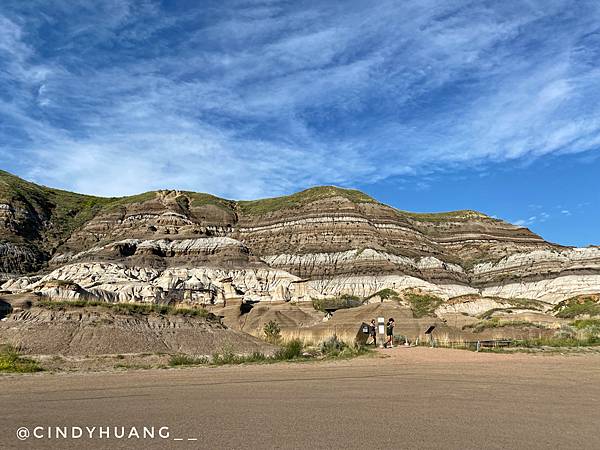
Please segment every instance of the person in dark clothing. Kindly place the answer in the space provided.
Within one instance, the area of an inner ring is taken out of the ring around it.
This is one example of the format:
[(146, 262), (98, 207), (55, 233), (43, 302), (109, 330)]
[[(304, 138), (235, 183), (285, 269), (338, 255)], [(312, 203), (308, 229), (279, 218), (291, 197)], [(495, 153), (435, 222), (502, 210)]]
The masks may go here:
[(375, 319), (372, 319), (372, 320), (369, 327), (369, 334), (370, 336), (373, 340), (373, 344), (376, 348), (377, 344), (377, 329)]
[(394, 318), (390, 318), (387, 323), (386, 326), (386, 334), (387, 340), (384, 344), (384, 348), (393, 348), (393, 332), (395, 324)]

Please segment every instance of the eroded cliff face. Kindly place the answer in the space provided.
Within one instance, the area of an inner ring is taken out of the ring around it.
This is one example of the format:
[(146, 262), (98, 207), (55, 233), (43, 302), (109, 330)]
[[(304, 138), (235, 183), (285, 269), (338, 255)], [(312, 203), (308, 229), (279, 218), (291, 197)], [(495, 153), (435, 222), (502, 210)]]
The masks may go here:
[[(331, 187), (313, 188), (291, 196), (240, 203), (194, 192), (158, 191), (120, 199), (102, 199), (43, 188), (0, 172), (0, 272), (5, 281), (2, 289), (13, 291), (30, 290), (49, 297), (92, 297), (115, 301), (218, 303), (230, 299), (302, 301), (317, 297), (351, 294), (366, 297), (382, 289), (420, 288), (447, 298), (472, 293), (503, 297), (524, 297), (556, 302), (575, 294), (600, 292), (600, 248), (573, 249), (550, 244), (529, 230), (471, 211), (436, 214), (416, 214), (396, 210), (358, 192)], [(22, 278), (39, 270), (42, 277)]]

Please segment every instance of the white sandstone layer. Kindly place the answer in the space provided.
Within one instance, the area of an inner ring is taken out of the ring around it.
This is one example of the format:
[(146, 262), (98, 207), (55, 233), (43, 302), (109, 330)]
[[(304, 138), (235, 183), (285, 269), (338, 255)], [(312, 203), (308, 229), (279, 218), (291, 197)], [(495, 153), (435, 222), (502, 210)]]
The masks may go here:
[(510, 271), (520, 267), (532, 266), (542, 264), (554, 265), (563, 269), (589, 269), (600, 270), (600, 248), (596, 247), (589, 247), (585, 248), (572, 248), (561, 250), (537, 250), (524, 253), (519, 253), (511, 255), (502, 259), (496, 263), (489, 262), (476, 265), (473, 269), (473, 274), (484, 274), (489, 272), (504, 271)]
[(343, 252), (321, 253), (269, 255), (261, 258), (271, 266), (302, 266), (321, 265), (332, 266), (360, 261), (371, 261), (375, 262), (384, 261), (390, 262), (399, 266), (409, 267), (416, 270), (433, 269), (437, 269), (446, 270), (452, 272), (464, 273), (464, 269), (458, 265), (450, 263), (446, 263), (434, 257), (410, 258), (368, 248), (363, 250), (350, 250)]
[(54, 264), (64, 263), (95, 255), (103, 251), (115, 249), (120, 246), (128, 246), (135, 247), (136, 251), (139, 250), (145, 251), (150, 250), (160, 252), (164, 254), (186, 255), (199, 254), (209, 254), (225, 248), (237, 248), (245, 252), (249, 251), (243, 243), (235, 239), (227, 237), (208, 237), (206, 238), (200, 238), (173, 240), (167, 239), (150, 240), (128, 239), (109, 243), (103, 246), (97, 246), (85, 251), (80, 252), (76, 254), (69, 253), (65, 254), (58, 254), (52, 258), (51, 263)]
[[(205, 267), (197, 268), (171, 268), (161, 271), (155, 269), (130, 267), (121, 264), (107, 263), (76, 263), (61, 267), (40, 279), (28, 283), (26, 279), (10, 280), (1, 287), (14, 292), (33, 291), (52, 298), (73, 298), (94, 297), (113, 302), (142, 302), (159, 303), (185, 301), (192, 303), (221, 303), (230, 298), (236, 298), (254, 301), (286, 301), (291, 299), (289, 287), (291, 283), (300, 279), (284, 271), (273, 269), (217, 269)], [(56, 280), (75, 283), (82, 288), (83, 292), (55, 283)]]
[(537, 281), (530, 281), (509, 283), (487, 287), (481, 290), (481, 295), (486, 296), (493, 296), (507, 298), (524, 298), (535, 299), (551, 303), (557, 303), (563, 300), (582, 294), (600, 293), (600, 274), (593, 274), (591, 275), (567, 275), (554, 278)]

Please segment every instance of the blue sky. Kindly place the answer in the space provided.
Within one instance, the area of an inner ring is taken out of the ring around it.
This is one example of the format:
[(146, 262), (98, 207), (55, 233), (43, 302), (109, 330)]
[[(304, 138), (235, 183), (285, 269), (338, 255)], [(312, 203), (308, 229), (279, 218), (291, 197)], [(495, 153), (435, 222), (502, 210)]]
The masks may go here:
[(84, 193), (117, 196), (164, 187), (209, 192), (230, 198), (253, 198), (280, 195), (315, 185), (330, 184), (358, 188), (400, 209), (426, 211), (473, 208), (528, 227), (547, 239), (569, 245), (600, 244), (600, 66), (600, 3), (596, 1), (364, 1), (254, 1), (4, 0), (0, 3), (0, 167), (34, 181)]

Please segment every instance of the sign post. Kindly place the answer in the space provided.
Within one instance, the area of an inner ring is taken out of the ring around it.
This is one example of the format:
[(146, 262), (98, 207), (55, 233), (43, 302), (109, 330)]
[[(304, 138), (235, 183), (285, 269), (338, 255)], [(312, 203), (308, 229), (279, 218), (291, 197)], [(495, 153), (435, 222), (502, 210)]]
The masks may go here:
[(425, 332), (425, 335), (427, 335), (430, 343), (431, 347), (434, 347), (435, 346), (435, 342), (433, 338), (433, 332), (435, 328), (435, 325), (431, 325)]
[(379, 347), (383, 349), (383, 344), (385, 341), (385, 318), (383, 317), (378, 317), (377, 322), (378, 320), (378, 338), (380, 343)]

